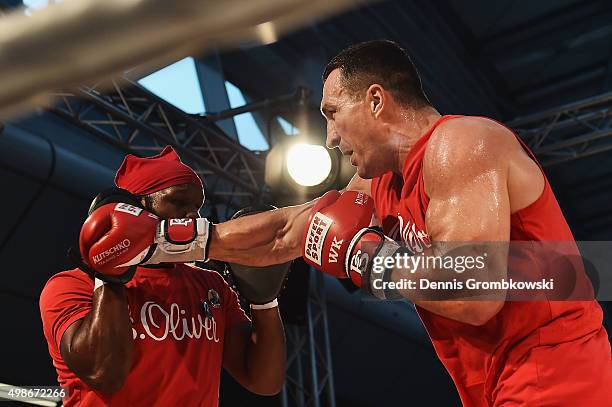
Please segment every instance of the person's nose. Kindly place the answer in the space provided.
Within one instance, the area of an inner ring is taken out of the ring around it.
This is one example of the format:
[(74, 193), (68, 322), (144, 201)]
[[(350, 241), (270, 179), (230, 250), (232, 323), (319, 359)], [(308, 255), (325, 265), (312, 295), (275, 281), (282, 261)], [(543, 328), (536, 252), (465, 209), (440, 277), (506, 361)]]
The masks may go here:
[(336, 131), (335, 130), (335, 126), (333, 126), (333, 124), (328, 123), (327, 128), (326, 140), (326, 144), (327, 148), (331, 149), (335, 148), (339, 146), (341, 140)]

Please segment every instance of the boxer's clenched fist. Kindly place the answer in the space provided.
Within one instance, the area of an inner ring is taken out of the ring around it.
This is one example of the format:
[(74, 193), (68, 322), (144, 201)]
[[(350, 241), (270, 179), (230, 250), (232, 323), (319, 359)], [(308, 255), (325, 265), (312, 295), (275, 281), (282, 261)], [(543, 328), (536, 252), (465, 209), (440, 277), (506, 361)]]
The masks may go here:
[[(385, 262), (386, 258), (393, 258), (397, 254), (405, 254), (413, 255), (410, 251), (388, 237), (378, 228), (369, 227), (360, 230), (351, 240), (349, 244), (345, 261), (345, 269), (348, 275), (356, 286), (361, 287), (362, 280), (366, 281), (371, 285), (373, 278), (388, 279), (387, 272), (392, 268), (388, 268)], [(384, 290), (376, 289), (375, 286), (367, 286), (366, 291), (381, 299), (385, 298)], [(376, 263), (378, 267), (373, 267)]]
[[(350, 278), (356, 286), (361, 287), (363, 277), (369, 277), (377, 257), (392, 257), (399, 252), (411, 253), (386, 236), (377, 228), (370, 227), (373, 211), (373, 201), (369, 196), (359, 192), (347, 191), (341, 194), (337, 191), (330, 191), (321, 197), (312, 210), (307, 225), (306, 234), (303, 241), (303, 256), (307, 263), (320, 270), (339, 278)], [(381, 270), (375, 271), (384, 275), (386, 269)], [(378, 297), (383, 298), (382, 294), (374, 293)]]
[(133, 260), (142, 256), (154, 243), (159, 222), (159, 218), (143, 209), (126, 203), (107, 203), (94, 210), (85, 221), (80, 231), (79, 246), (83, 259), (88, 266), (99, 273), (110, 276), (118, 276), (124, 274)]
[(188, 262), (206, 259), (210, 224), (206, 218), (190, 219), (162, 219), (140, 207), (121, 202), (104, 204), (93, 210), (82, 226), (79, 243), (81, 254), (88, 267), (104, 276), (118, 277), (126, 274), (130, 266), (168, 262)]
[(361, 192), (347, 191), (341, 194), (336, 190), (328, 192), (319, 199), (311, 211), (307, 224), (306, 233), (303, 240), (303, 256), (307, 263), (320, 270), (339, 278), (347, 278), (351, 277), (349, 270), (350, 264), (350, 258), (347, 264), (347, 253), (352, 245), (353, 237), (361, 230), (368, 227), (371, 223), (374, 206), (373, 200), (367, 195)]

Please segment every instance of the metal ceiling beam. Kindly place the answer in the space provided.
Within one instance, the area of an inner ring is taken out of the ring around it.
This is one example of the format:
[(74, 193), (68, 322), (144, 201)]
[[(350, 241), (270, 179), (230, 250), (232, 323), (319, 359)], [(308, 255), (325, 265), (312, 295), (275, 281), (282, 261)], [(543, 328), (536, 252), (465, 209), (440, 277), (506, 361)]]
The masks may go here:
[(216, 121), (221, 120), (241, 114), (249, 112), (253, 112), (268, 109), (276, 109), (280, 106), (288, 104), (299, 106), (304, 106), (309, 102), (310, 90), (304, 87), (298, 87), (295, 92), (275, 98), (265, 99), (246, 104), (242, 106), (215, 113), (206, 113), (204, 119)]
[(309, 294), (307, 306), (307, 319), (305, 329), (298, 326), (286, 325), (288, 355), (287, 353), (287, 373), (286, 380), (281, 393), (281, 407), (335, 407), (336, 403), (333, 375), (332, 360), (324, 274), (310, 270), (309, 275)]
[[(202, 57), (194, 59), (194, 64), (199, 86), (205, 107), (205, 111), (223, 111), (231, 108), (226, 85), (226, 80), (219, 52), (216, 48)], [(216, 123), (232, 140), (239, 140), (235, 120), (223, 120)]]
[(570, 111), (586, 111), (587, 108), (600, 104), (612, 104), (612, 92), (606, 93), (558, 107), (551, 108), (546, 110), (514, 119), (509, 123), (513, 127), (517, 126), (520, 127), (527, 126), (530, 124), (541, 121), (561, 112)]
[(49, 110), (125, 151), (140, 156), (146, 156), (159, 152), (167, 145), (173, 146), (185, 161), (205, 180), (209, 205), (223, 204), (228, 207), (237, 208), (259, 201), (267, 200), (269, 192), (263, 181), (264, 163), (263, 157), (255, 154), (227, 136), (213, 121), (194, 116), (188, 115), (135, 83), (125, 78), (121, 78), (114, 82), (112, 90), (104, 93), (97, 91), (95, 87), (82, 87), (77, 92), (58, 94), (58, 103)]
[(602, 86), (602, 91), (608, 91), (612, 90), (612, 43), (611, 45), (608, 52), (607, 67), (606, 65), (604, 80)]
[(612, 151), (612, 91), (601, 95), (524, 117), (520, 117), (508, 123), (510, 127), (514, 128), (540, 160), (543, 166), (550, 166), (601, 153)]

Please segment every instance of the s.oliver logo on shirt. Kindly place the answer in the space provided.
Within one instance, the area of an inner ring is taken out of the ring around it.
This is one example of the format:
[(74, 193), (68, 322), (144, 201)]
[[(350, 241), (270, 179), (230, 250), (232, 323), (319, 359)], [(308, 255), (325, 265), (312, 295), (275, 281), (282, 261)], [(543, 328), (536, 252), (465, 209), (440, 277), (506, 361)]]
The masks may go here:
[(398, 221), (389, 232), (387, 235), (397, 241), (402, 240), (408, 249), (409, 248), (414, 253), (420, 253), (425, 249), (431, 247), (431, 242), (429, 237), (426, 232), (417, 229), (416, 224), (410, 220), (404, 221), (402, 215), (398, 213), (397, 217)]
[(142, 306), (140, 312), (140, 321), (145, 333), (140, 333), (133, 327), (133, 339), (139, 338), (144, 339), (148, 337), (157, 341), (161, 341), (172, 338), (178, 341), (185, 339), (204, 339), (214, 342), (219, 342), (219, 338), (217, 334), (217, 324), (214, 317), (203, 317), (199, 314), (189, 317), (186, 316), (186, 310), (180, 308), (179, 304), (173, 303), (166, 309), (153, 301), (147, 301)]

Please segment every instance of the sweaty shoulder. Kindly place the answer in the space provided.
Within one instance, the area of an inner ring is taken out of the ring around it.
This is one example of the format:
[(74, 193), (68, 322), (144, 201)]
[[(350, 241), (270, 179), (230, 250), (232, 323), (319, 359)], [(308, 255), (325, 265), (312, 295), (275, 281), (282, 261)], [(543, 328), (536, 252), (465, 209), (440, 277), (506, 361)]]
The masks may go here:
[(444, 121), (434, 130), (427, 144), (425, 155), (426, 164), (444, 166), (462, 160), (470, 162), (491, 158), (510, 149), (520, 148), (520, 145), (511, 131), (502, 125), (489, 119), (477, 117), (461, 117)]
[(472, 117), (462, 117), (445, 121), (434, 130), (427, 144), (423, 162), (423, 174), (426, 192), (429, 196), (437, 187), (445, 188), (455, 183), (456, 179), (476, 176), (488, 169), (507, 170), (506, 153), (516, 141), (512, 133), (504, 127), (490, 120)]
[(508, 184), (508, 190), (513, 212), (533, 202), (540, 194), (544, 185), (544, 178), (538, 166), (526, 152), (512, 131), (499, 123), (487, 118), (466, 116), (448, 120), (440, 124), (433, 132), (426, 148), (423, 164), (423, 174), (426, 192), (429, 196), (436, 187), (445, 188), (455, 183), (458, 178), (478, 177), (493, 171), (504, 173)]

